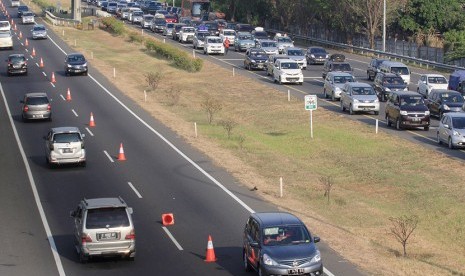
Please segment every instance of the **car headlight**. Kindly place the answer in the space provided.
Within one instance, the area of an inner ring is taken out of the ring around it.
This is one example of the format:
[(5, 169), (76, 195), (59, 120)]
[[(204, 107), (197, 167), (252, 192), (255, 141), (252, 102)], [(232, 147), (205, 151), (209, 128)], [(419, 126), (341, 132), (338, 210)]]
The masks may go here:
[(359, 103), (359, 100), (357, 99), (353, 99), (354, 104), (355, 103)]
[(337, 92), (341, 92), (341, 88), (337, 87), (335, 87), (335, 91)]
[(266, 254), (264, 254), (263, 257), (263, 262), (265, 265), (272, 266), (276, 266), (279, 264), (271, 258)]
[(450, 107), (448, 105), (444, 104), (443, 107), (444, 110), (450, 110)]
[(392, 91), (390, 89), (386, 87), (385, 90), (386, 91)]
[(321, 255), (319, 250), (317, 250), (315, 256), (311, 259), (310, 263), (317, 263), (321, 261)]
[(408, 91), (408, 87), (406, 87), (402, 90), (404, 91)]
[(67, 67), (70, 68), (73, 66), (71, 64), (67, 64)]
[(454, 130), (453, 133), (454, 136), (460, 136), (460, 133), (458, 131)]
[(328, 59), (329, 58), (329, 54), (326, 54), (326, 58)]
[(377, 97), (374, 101), (374, 103), (379, 103), (379, 101)]
[(87, 63), (85, 63), (81, 66), (86, 67), (87, 67)]
[(430, 111), (428, 110), (429, 111), (425, 111), (425, 115), (430, 115)]
[(400, 115), (408, 115), (407, 111), (400, 111)]
[(315, 55), (313, 54), (310, 55), (311, 58), (315, 58)]

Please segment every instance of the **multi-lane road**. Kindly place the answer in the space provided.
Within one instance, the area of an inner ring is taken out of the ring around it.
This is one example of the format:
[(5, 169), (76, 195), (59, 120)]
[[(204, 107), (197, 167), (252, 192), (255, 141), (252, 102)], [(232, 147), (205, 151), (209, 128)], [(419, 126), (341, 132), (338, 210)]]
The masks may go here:
[[(24, 53), (28, 56), (29, 76), (7, 77), (6, 70), (0, 73), (0, 156), (1, 193), (0, 210), (2, 245), (0, 252), (0, 275), (215, 275), (245, 275), (242, 262), (242, 230), (250, 212), (277, 210), (275, 206), (264, 201), (243, 186), (223, 169), (214, 166), (208, 158), (191, 147), (130, 100), (90, 65), (89, 76), (66, 77), (63, 70), (65, 53), (74, 51), (50, 30), (48, 40), (33, 41), (30, 36), (31, 25), (20, 25), (14, 8), (6, 7), (18, 28), (14, 33), (14, 50), (0, 51), (0, 58), (4, 60), (10, 53)], [(84, 265), (79, 262), (73, 243), (73, 222), (69, 215), (81, 198), (111, 197), (122, 196), (134, 210), (137, 241), (137, 254), (135, 262), (107, 259), (97, 260)], [(77, 126), (86, 134), (87, 168), (69, 166), (49, 169), (45, 160), (43, 137), (52, 126)], [(20, 99), (27, 92), (46, 92), (52, 100), (53, 122), (21, 122)], [(318, 245), (322, 253), (327, 275), (362, 275), (355, 267), (325, 245), (324, 241)], [(212, 236), (218, 262), (204, 263), (208, 235)], [(211, 61), (228, 66), (239, 63), (243, 55), (233, 53), (219, 59), (208, 57)], [(175, 225), (163, 228), (160, 215), (167, 212), (174, 213)], [(320, 86), (319, 80), (309, 78), (299, 92), (292, 89), (293, 93), (311, 92), (310, 85)], [(126, 161), (116, 160), (120, 143), (124, 145)], [(96, 118), (96, 128), (88, 125), (91, 111)], [(66, 93), (69, 87), (72, 95), (72, 101), (66, 101)], [(51, 83), (52, 71), (57, 83)], [(40, 57), (44, 62), (44, 67), (39, 66)], [(261, 72), (250, 76), (261, 78)], [(29, 45), (24, 45), (27, 37)], [(315, 233), (323, 237), (325, 233)], [(4, 13), (1, 20), (7, 19)]]

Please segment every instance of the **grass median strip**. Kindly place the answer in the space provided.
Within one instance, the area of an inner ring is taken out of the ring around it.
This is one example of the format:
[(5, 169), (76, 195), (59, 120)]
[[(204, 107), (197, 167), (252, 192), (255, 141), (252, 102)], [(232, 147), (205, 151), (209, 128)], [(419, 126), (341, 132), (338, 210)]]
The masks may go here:
[[(187, 141), (207, 154), (220, 165), (226, 168), (243, 183), (268, 200), (302, 217), (310, 228), (348, 259), (372, 274), (387, 275), (410, 275), (447, 273), (460, 275), (465, 269), (465, 211), (465, 193), (463, 163), (417, 145), (382, 132), (375, 134), (374, 128), (345, 118), (339, 114), (321, 109), (314, 112), (314, 139), (310, 139), (308, 116), (302, 101), (295, 99), (287, 100), (287, 96), (246, 77), (236, 75), (212, 63), (206, 62), (200, 72), (192, 73), (177, 69), (168, 60), (154, 58), (142, 43), (130, 43), (128, 38), (114, 36), (101, 30), (81, 31), (69, 28), (64, 39), (71, 47), (77, 39), (77, 50), (90, 57), (93, 52), (94, 59), (90, 61), (92, 67), (99, 70), (133, 100), (146, 109), (156, 118), (180, 134)], [(398, 258), (402, 248), (389, 233), (391, 217), (398, 217), (404, 215), (417, 215), (420, 222), (408, 248), (409, 258)], [(160, 76), (155, 85), (147, 83), (151, 72)], [(332, 183), (329, 201), (325, 195), (325, 180)], [(279, 196), (279, 177), (284, 178), (284, 197)], [(198, 127), (198, 138), (194, 134), (194, 122)], [(117, 78), (113, 78), (113, 67), (119, 72)], [(60, 35), (63, 27), (52, 27)]]

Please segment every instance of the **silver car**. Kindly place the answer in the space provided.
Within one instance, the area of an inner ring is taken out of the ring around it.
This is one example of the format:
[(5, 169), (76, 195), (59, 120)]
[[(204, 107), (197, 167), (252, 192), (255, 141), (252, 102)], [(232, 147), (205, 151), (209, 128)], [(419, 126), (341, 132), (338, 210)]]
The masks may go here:
[(46, 159), (50, 167), (52, 168), (56, 165), (63, 164), (79, 164), (85, 167), (86, 163), (86, 152), (83, 138), (86, 136), (76, 127), (58, 127), (50, 129), (50, 130), (45, 138), (45, 145)]
[(141, 27), (142, 29), (146, 28), (144, 29), (149, 29), (151, 25), (152, 19), (153, 21), (154, 16), (150, 14), (144, 14), (141, 23)]
[(368, 84), (359, 82), (350, 82), (345, 84), (342, 90), (341, 95), (340, 105), (342, 111), (349, 110), (350, 115), (352, 115), (356, 112), (362, 111), (365, 112), (374, 112), (375, 116), (379, 114), (379, 109), (380, 107), (378, 98), (372, 86)]
[(342, 72), (329, 72), (326, 76), (324, 84), (324, 89), (323, 93), (325, 98), (331, 97), (331, 98), (334, 102), (336, 99), (340, 99), (343, 86), (348, 82), (353, 82), (356, 80), (355, 79), (351, 74)]
[(35, 39), (46, 39), (47, 37), (47, 31), (44, 25), (40, 24), (35, 24), (31, 31), (32, 33), (32, 38)]
[(279, 54), (279, 53), (276, 41), (272, 40), (258, 40), (256, 44), (257, 47), (263, 49), (267, 54), (268, 55), (275, 55)]
[(162, 31), (163, 36), (171, 35), (172, 33), (173, 28), (175, 23), (166, 23), (166, 24), (163, 28), (163, 33)]
[(46, 119), (50, 121), (52, 120), (51, 104), (46, 93), (28, 93), (24, 95), (24, 99), (20, 101), (22, 104), (22, 119), (25, 121), (29, 120)]
[(74, 219), (74, 243), (81, 262), (85, 263), (92, 257), (120, 256), (132, 261), (135, 259), (136, 251), (136, 240), (134, 224), (132, 220), (132, 216), (133, 211), (120, 196), (119, 198), (103, 198), (85, 199), (81, 200), (76, 209), (70, 212), (70, 216)]
[(283, 53), (285, 48), (290, 47), (294, 47), (294, 41), (290, 38), (286, 36), (278, 35), (277, 34), (274, 38), (274, 39), (277, 43), (279, 53)]
[(305, 53), (302, 49), (295, 47), (288, 47), (284, 49), (283, 54), (289, 56), (289, 58), (294, 60), (297, 61), (297, 62), (301, 68), (301, 69), (305, 70), (307, 67), (307, 62), (306, 58)]
[(444, 114), (439, 124), (437, 131), (437, 141), (439, 144), (446, 143), (450, 149), (459, 148), (465, 148), (465, 113), (459, 112), (450, 112)]
[(194, 36), (193, 39), (193, 45), (194, 49), (202, 48), (203, 50), (204, 45), (204, 41), (205, 37), (210, 36), (210, 33), (207, 31), (196, 31)]

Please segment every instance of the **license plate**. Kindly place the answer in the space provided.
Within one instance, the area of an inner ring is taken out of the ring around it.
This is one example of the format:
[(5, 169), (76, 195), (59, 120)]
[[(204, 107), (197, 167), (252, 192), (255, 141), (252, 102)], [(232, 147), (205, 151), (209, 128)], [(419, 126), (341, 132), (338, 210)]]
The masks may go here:
[(33, 118), (43, 118), (43, 115), (39, 114), (41, 115), (33, 115)]
[(62, 151), (64, 153), (72, 153), (72, 149), (70, 148), (63, 148)]
[(414, 117), (413, 120), (415, 122), (417, 122), (421, 120), (421, 118)]
[(21, 65), (13, 65), (13, 68), (17, 69), (21, 68)]
[(291, 275), (297, 275), (304, 274), (304, 269), (300, 268), (296, 268), (292, 269), (288, 269), (288, 274)]
[(107, 233), (99, 233), (98, 235), (98, 239), (101, 240), (113, 240), (118, 238), (118, 236), (116, 232), (109, 232)]

